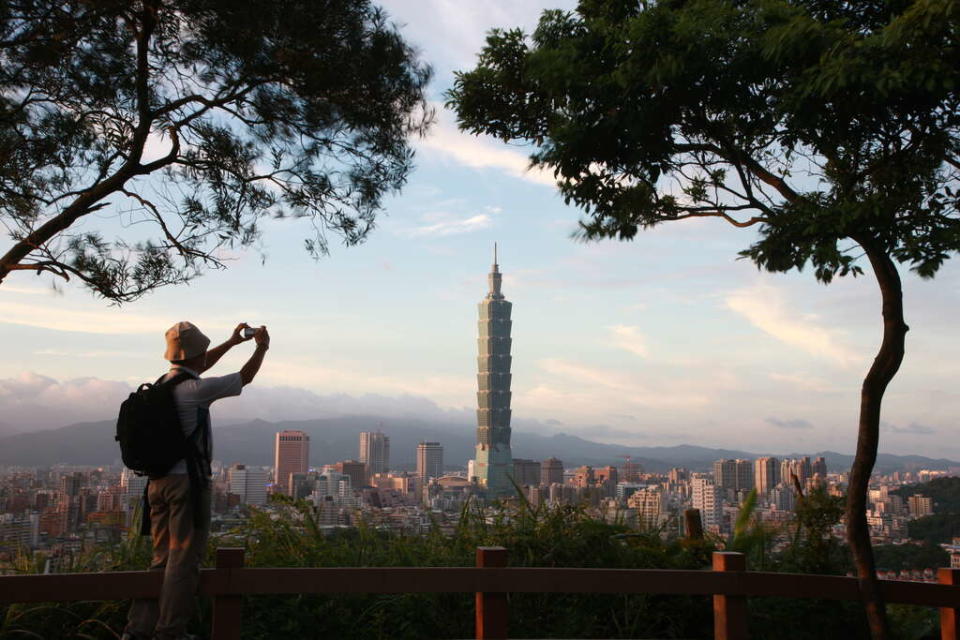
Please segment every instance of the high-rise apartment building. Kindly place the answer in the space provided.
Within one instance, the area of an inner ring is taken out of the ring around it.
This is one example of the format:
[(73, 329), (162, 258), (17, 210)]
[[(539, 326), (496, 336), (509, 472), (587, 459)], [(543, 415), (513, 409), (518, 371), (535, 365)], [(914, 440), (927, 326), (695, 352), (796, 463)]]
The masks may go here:
[(631, 483), (640, 481), (640, 477), (643, 472), (643, 466), (638, 462), (633, 461), (631, 456), (622, 456), (625, 458), (625, 462), (621, 468), (620, 479), (623, 482)]
[(362, 462), (355, 460), (348, 460), (335, 463), (333, 466), (336, 471), (350, 478), (351, 486), (355, 488), (363, 487), (366, 483), (366, 465)]
[(812, 466), (812, 473), (813, 477), (819, 476), (821, 480), (826, 480), (827, 474), (827, 466), (824, 457), (820, 456), (813, 461)]
[(417, 447), (417, 476), (421, 481), (421, 485), (431, 478), (438, 478), (443, 475), (443, 447), (437, 442), (425, 442), (421, 441)]
[(292, 473), (307, 473), (309, 466), (309, 437), (305, 432), (296, 430), (284, 430), (276, 433), (275, 440), (274, 471), (274, 482), (278, 490), (289, 495), (293, 495), (293, 490), (290, 484)]
[(813, 466), (808, 456), (797, 459), (786, 459), (781, 462), (781, 482), (793, 488), (793, 478), (795, 477), (801, 486), (805, 486), (808, 480), (813, 477)]
[(541, 463), (541, 475), (540, 484), (548, 487), (552, 484), (563, 484), (564, 478), (564, 473), (563, 462), (555, 457), (551, 457)]
[(751, 460), (737, 459), (735, 462), (735, 487), (737, 491), (751, 491), (754, 487), (754, 465)]
[(513, 463), (512, 477), (518, 486), (539, 486), (541, 479), (541, 463), (533, 460), (514, 458)]
[(765, 495), (779, 484), (780, 480), (780, 467), (779, 460), (774, 457), (760, 457), (754, 461), (754, 483), (758, 492), (761, 496)]
[(910, 515), (913, 518), (919, 518), (933, 514), (933, 502), (932, 497), (919, 494), (909, 496), (907, 502)]
[(124, 492), (124, 502), (126, 507), (133, 507), (140, 503), (148, 480), (147, 476), (139, 476), (129, 469), (125, 467), (121, 473), (120, 481), (120, 485)]
[(574, 475), (572, 482), (573, 486), (580, 488), (585, 488), (593, 486), (595, 483), (595, 477), (593, 468), (587, 464), (576, 469)]
[(633, 492), (627, 499), (627, 507), (636, 510), (637, 522), (641, 530), (648, 531), (657, 529), (660, 525), (664, 515), (664, 506), (663, 495), (659, 487), (646, 487)]
[(360, 460), (365, 466), (366, 477), (368, 481), (376, 475), (389, 472), (390, 438), (378, 430), (377, 432), (360, 432), (359, 453)]
[(718, 532), (722, 523), (722, 507), (720, 496), (717, 491), (718, 487), (708, 478), (699, 477), (691, 479), (692, 506), (700, 511), (702, 522), (705, 530)]
[(717, 460), (713, 464), (714, 483), (717, 488), (724, 489), (736, 489), (737, 477), (737, 461), (732, 459)]
[(266, 504), (267, 496), (268, 472), (261, 467), (251, 467), (241, 464), (235, 464), (230, 467), (227, 472), (228, 492), (237, 495), (241, 504), (260, 506)]
[(499, 270), (495, 246), (493, 267), (488, 277), (489, 290), (484, 300), (479, 304), (478, 341), (478, 382), (477, 439), (475, 459), (475, 472), (481, 485), (491, 496), (511, 494), (513, 488), (508, 476), (512, 473), (511, 433), (510, 423), (511, 415), (511, 303), (507, 301), (501, 292), (502, 276)]

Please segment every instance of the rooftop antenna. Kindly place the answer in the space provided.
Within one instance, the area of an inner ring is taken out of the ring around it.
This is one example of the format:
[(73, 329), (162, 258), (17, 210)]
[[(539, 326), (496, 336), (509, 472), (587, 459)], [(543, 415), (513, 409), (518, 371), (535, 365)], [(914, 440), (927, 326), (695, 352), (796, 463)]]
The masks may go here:
[(497, 242), (495, 242), (494, 245), (494, 266), (497, 266), (498, 262), (497, 255), (498, 250), (497, 247)]

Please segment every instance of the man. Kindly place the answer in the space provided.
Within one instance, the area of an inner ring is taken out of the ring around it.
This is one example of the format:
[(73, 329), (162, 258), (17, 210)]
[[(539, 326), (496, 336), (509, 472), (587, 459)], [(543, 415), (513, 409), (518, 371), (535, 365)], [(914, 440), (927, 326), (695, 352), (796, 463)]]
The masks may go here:
[[(149, 513), (153, 552), (150, 569), (165, 572), (159, 599), (134, 600), (122, 640), (183, 640), (191, 637), (184, 631), (195, 610), (194, 597), (199, 578), (199, 569), (205, 550), (209, 532), (210, 516), (212, 440), (208, 409), (215, 400), (240, 394), (243, 386), (251, 382), (260, 368), (270, 340), (266, 327), (262, 326), (249, 335), (247, 323), (239, 324), (225, 343), (208, 350), (210, 340), (191, 322), (178, 322), (166, 332), (166, 358), (172, 364), (164, 379), (183, 373), (189, 376), (174, 388), (174, 398), (183, 431), (196, 446), (196, 454), (176, 463), (165, 476), (150, 478), (148, 486)], [(233, 347), (252, 338), (257, 347), (239, 372), (220, 377), (200, 378), (201, 374), (217, 363), (223, 355)]]

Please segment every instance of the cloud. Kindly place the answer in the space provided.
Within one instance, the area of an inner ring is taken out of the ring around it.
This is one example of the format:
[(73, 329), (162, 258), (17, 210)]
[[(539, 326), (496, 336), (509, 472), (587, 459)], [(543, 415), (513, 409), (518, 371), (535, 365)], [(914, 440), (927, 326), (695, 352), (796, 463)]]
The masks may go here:
[(765, 422), (775, 427), (783, 429), (804, 430), (813, 428), (813, 425), (808, 421), (804, 419), (781, 419), (773, 417), (766, 417)]
[(428, 154), (452, 160), (463, 166), (476, 169), (493, 169), (514, 177), (530, 182), (555, 187), (556, 182), (551, 172), (530, 166), (528, 154), (506, 148), (505, 144), (490, 138), (474, 136), (458, 130), (453, 121), (453, 116), (438, 105), (438, 121), (429, 134), (417, 143), (419, 149)]
[[(474, 419), (473, 410), (444, 408), (425, 396), (402, 392), (396, 395), (374, 394), (351, 395), (342, 393), (322, 394), (293, 386), (264, 386), (260, 384), (247, 387), (241, 396), (216, 404), (213, 411), (217, 424), (244, 422), (257, 418), (274, 421), (337, 417), (348, 415), (381, 415), (412, 417), (463, 423)], [(130, 383), (93, 378), (81, 378), (61, 381), (28, 371), (12, 378), (0, 379), (0, 413), (5, 424), (18, 431), (56, 428), (79, 422), (115, 419), (121, 403), (134, 388)]]
[(820, 393), (826, 393), (838, 391), (837, 386), (832, 384), (821, 378), (798, 373), (792, 374), (770, 373), (769, 378), (776, 381), (787, 383), (798, 389)]
[(19, 430), (60, 427), (71, 423), (115, 418), (121, 402), (133, 388), (124, 382), (102, 380), (95, 378), (81, 378), (63, 381), (32, 373), (23, 373), (16, 377), (0, 379), (0, 413), (6, 422)]
[(756, 286), (737, 290), (728, 295), (725, 302), (727, 307), (745, 318), (754, 326), (783, 343), (802, 350), (813, 356), (830, 360), (844, 367), (863, 363), (863, 358), (839, 342), (838, 332), (819, 325), (811, 318), (803, 318), (788, 308), (779, 290), (769, 285)]
[(400, 231), (404, 235), (411, 237), (442, 237), (470, 233), (491, 227), (493, 222), (492, 216), (486, 213), (473, 215), (468, 217), (461, 217), (446, 213), (431, 215), (427, 224)]
[(907, 426), (901, 427), (894, 425), (889, 425), (889, 430), (894, 433), (912, 435), (932, 435), (937, 433), (937, 430), (927, 426), (916, 423), (912, 423)]
[(548, 413), (561, 406), (568, 410), (574, 410), (585, 419), (592, 416), (594, 420), (602, 408), (617, 408), (631, 412), (645, 408), (689, 409), (705, 405), (709, 400), (706, 393), (696, 389), (695, 385), (688, 387), (675, 387), (658, 380), (651, 383), (641, 377), (613, 369), (608, 369), (557, 358), (548, 358), (536, 362), (542, 374), (540, 380), (531, 388), (514, 392), (515, 404), (526, 408), (527, 412)]
[[(0, 302), (0, 323), (13, 324), (56, 331), (106, 335), (162, 335), (166, 328), (182, 318), (171, 316), (167, 317), (135, 313), (126, 308), (95, 306), (91, 304), (85, 308), (81, 305), (58, 304), (53, 312), (54, 305), (14, 302), (5, 300)], [(213, 330), (220, 331), (231, 331), (234, 325), (225, 323), (211, 312), (210, 316), (194, 316), (193, 320), (208, 333)]]
[(649, 354), (646, 338), (640, 332), (638, 327), (622, 325), (616, 325), (609, 328), (614, 337), (614, 345), (636, 355), (644, 358), (648, 356)]
[(5, 301), (0, 303), (0, 323), (15, 324), (52, 330), (98, 334), (140, 334), (149, 333), (154, 334), (158, 332), (158, 323), (156, 318), (136, 314), (124, 309), (122, 314), (119, 309), (111, 310), (83, 310), (72, 308), (63, 308), (52, 314), (49, 305), (30, 304)]

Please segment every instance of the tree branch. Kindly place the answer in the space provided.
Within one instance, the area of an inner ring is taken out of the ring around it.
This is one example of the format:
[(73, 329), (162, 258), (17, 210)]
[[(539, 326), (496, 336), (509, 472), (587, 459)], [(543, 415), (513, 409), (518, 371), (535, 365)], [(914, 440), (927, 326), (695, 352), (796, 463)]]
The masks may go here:
[[(746, 228), (759, 223), (763, 223), (768, 221), (766, 217), (756, 216), (744, 221), (737, 220), (722, 210), (711, 209), (699, 210), (694, 210), (686, 209), (686, 213), (670, 217), (665, 220), (670, 221), (701, 217), (718, 217), (723, 219), (732, 225), (739, 228)], [(745, 208), (755, 208), (751, 206)]]

